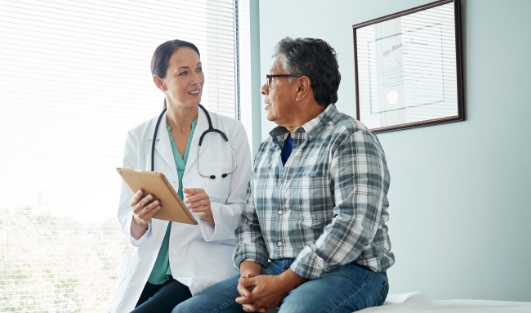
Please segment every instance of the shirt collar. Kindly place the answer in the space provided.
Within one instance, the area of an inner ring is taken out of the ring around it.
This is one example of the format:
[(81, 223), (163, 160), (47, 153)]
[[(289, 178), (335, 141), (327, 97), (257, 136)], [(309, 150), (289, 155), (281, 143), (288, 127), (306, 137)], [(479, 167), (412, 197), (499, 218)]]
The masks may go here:
[[(303, 136), (304, 137), (308, 137), (308, 139), (312, 139), (314, 137), (313, 134), (318, 134), (339, 112), (334, 104), (329, 104), (326, 109), (313, 119), (307, 122), (300, 127), (295, 131), (295, 137)], [(278, 126), (269, 132), (274, 141), (283, 141), (287, 135), (288, 131), (285, 127)]]

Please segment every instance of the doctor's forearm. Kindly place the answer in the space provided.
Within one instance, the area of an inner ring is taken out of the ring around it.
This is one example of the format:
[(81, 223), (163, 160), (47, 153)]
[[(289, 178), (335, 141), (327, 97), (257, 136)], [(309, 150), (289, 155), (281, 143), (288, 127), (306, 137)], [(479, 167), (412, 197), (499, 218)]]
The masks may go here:
[(132, 216), (131, 229), (131, 236), (136, 240), (137, 240), (142, 237), (148, 228), (147, 222), (145, 225), (140, 225), (137, 221), (134, 215)]

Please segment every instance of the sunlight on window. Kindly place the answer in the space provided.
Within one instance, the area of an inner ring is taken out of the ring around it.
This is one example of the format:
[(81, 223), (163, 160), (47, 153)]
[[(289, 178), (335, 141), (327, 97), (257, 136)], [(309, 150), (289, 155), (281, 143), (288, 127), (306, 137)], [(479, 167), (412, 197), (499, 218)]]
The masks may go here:
[(124, 141), (128, 130), (159, 113), (162, 108), (163, 95), (153, 84), (150, 71), (150, 62), (153, 51), (162, 42), (177, 38), (193, 42), (200, 48), (206, 82), (202, 102), (209, 110), (238, 118), (237, 23), (235, 0), (156, 1), (115, 0), (111, 1), (2, 0), (0, 7), (0, 200), (0, 312), (106, 312), (113, 293), (122, 258), (130, 248), (116, 221), (116, 214), (121, 182), (115, 168), (121, 166)]

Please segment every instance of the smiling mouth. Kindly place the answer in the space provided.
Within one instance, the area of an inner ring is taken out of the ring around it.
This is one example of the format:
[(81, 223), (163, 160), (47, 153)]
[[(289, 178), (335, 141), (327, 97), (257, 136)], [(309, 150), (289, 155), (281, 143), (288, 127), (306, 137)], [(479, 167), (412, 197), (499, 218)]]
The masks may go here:
[(200, 90), (195, 90), (193, 91), (187, 92), (192, 95), (199, 94)]

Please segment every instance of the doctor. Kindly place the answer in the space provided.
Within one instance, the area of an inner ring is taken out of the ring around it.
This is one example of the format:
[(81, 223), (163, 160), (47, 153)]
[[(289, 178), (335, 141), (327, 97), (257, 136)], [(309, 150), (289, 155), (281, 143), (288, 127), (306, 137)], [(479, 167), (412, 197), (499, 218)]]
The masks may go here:
[(124, 261), (111, 311), (120, 313), (169, 312), (179, 303), (199, 293), (211, 285), (237, 273), (232, 266), (232, 254), (234, 250), (234, 232), (244, 206), (247, 186), (251, 175), (251, 156), (246, 133), (241, 123), (234, 119), (207, 112), (200, 104), (204, 82), (204, 76), (198, 48), (192, 43), (179, 40), (171, 40), (160, 45), (153, 54), (151, 67), (154, 83), (165, 95), (164, 110), (160, 115), (132, 129), (128, 134), (125, 147), (123, 167), (158, 171), (164, 174), (197, 220), (199, 225), (191, 225), (160, 220), (151, 218), (162, 206), (149, 194), (143, 194), (141, 190), (134, 194), (123, 184), (119, 203), (118, 218), (124, 232), (133, 246), (132, 252)]

